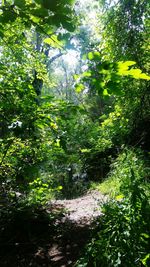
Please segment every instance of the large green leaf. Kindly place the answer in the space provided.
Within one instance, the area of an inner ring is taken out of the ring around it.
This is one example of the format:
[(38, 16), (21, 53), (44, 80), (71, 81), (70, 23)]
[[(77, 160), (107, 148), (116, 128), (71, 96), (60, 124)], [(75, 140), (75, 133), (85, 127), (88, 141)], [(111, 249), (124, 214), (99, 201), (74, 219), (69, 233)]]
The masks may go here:
[(26, 0), (14, 0), (14, 5), (19, 7), (20, 8), (24, 8), (26, 5)]
[(75, 29), (75, 25), (72, 23), (64, 20), (64, 21), (61, 22), (64, 28), (68, 30), (69, 32), (73, 32)]
[(124, 62), (120, 62), (116, 63), (118, 64), (118, 70), (117, 74), (123, 76), (131, 76), (133, 78), (137, 79), (141, 79), (150, 80), (150, 76), (146, 75), (148, 74), (142, 73), (143, 72), (139, 69), (135, 68), (129, 69), (129, 67), (134, 65), (137, 63), (133, 61), (126, 61)]
[(53, 1), (55, 0), (43, 0), (43, 4), (44, 8), (49, 9), (52, 11), (57, 11), (57, 6), (58, 8), (59, 1), (57, 0)]
[(57, 48), (62, 48), (62, 44), (63, 45), (62, 41), (59, 41), (56, 35), (52, 35), (50, 38), (46, 38), (44, 39), (44, 43), (48, 44), (52, 47)]

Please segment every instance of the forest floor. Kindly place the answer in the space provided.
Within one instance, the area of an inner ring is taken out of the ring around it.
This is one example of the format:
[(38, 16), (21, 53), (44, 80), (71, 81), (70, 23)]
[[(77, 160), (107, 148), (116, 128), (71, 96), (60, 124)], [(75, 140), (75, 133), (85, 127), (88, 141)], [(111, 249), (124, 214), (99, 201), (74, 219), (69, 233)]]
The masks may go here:
[(51, 223), (46, 219), (45, 215), (40, 215), (40, 219), (29, 220), (23, 221), (21, 220), (20, 224), (15, 226), (16, 230), (11, 242), (7, 242), (6, 246), (2, 246), (2, 255), (1, 259), (2, 267), (25, 267), (29, 266), (40, 267), (65, 267), (74, 266), (76, 261), (79, 259), (83, 249), (91, 237), (91, 232), (94, 227), (94, 222), (97, 217), (102, 215), (100, 208), (101, 204), (106, 200), (106, 197), (96, 190), (93, 190), (78, 198), (69, 200), (56, 200), (48, 203), (45, 211), (46, 216), (49, 214), (56, 214), (51, 222)]

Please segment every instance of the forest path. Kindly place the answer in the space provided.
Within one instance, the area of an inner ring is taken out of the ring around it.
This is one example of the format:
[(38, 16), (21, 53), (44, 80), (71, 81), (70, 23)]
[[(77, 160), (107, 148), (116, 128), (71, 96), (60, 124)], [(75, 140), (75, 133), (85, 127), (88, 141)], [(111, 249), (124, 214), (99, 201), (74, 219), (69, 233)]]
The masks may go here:
[(73, 199), (69, 200), (57, 200), (50, 202), (51, 207), (54, 209), (64, 209), (65, 211), (64, 221), (68, 220), (79, 225), (90, 225), (93, 220), (101, 214), (100, 204), (102, 204), (106, 199), (103, 194), (96, 190), (92, 190), (83, 196)]
[(49, 205), (49, 211), (53, 210), (57, 210), (64, 209), (65, 212), (63, 217), (55, 221), (55, 225), (59, 226), (59, 236), (57, 232), (57, 234), (54, 238), (54, 242), (51, 247), (50, 246), (48, 250), (49, 260), (49, 266), (64, 267), (74, 266), (75, 262), (79, 258), (81, 251), (89, 240), (92, 227), (92, 223), (94, 222), (94, 219), (101, 215), (101, 211), (100, 206), (107, 198), (98, 191), (94, 190), (89, 192), (84, 196), (69, 200), (60, 200), (52, 201)]
[(0, 243), (0, 266), (5, 267), (73, 267), (81, 255), (82, 250), (91, 238), (91, 232), (94, 227), (94, 219), (102, 214), (100, 208), (102, 202), (106, 201), (106, 197), (96, 190), (93, 190), (78, 198), (69, 200), (57, 200), (49, 202), (46, 207), (33, 212), (28, 209), (22, 212), (21, 210), (15, 213), (12, 221), (8, 222), (8, 225), (2, 236), (2, 239)]

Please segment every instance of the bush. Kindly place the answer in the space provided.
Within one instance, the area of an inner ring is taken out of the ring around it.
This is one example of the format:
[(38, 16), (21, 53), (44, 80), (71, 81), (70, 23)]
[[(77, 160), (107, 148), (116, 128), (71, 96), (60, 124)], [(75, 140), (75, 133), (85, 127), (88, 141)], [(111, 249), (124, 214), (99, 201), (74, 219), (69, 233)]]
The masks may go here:
[[(103, 216), (99, 218), (97, 228), (91, 243), (87, 246), (85, 255), (77, 264), (78, 267), (100, 267), (117, 267), (121, 266), (122, 267), (149, 266), (150, 260), (149, 250), (150, 240), (150, 227), (149, 223), (150, 219), (150, 203), (146, 189), (147, 183), (142, 174), (144, 174), (143, 169), (139, 169), (142, 165), (142, 159), (140, 165), (136, 164), (138, 160), (131, 161), (131, 155), (136, 153), (132, 151), (126, 151), (126, 156), (122, 162), (123, 166), (117, 163), (117, 169), (121, 170), (118, 174), (122, 180), (120, 184), (122, 195), (116, 196), (114, 200), (110, 200), (102, 206)], [(123, 159), (123, 154), (119, 160)], [(116, 175), (115, 170), (114, 173)]]
[(129, 149), (125, 148), (119, 155), (117, 159), (113, 162), (111, 166), (111, 170), (107, 179), (104, 180), (98, 187), (100, 191), (106, 194), (109, 194), (110, 197), (114, 197), (118, 195), (118, 194), (127, 193), (129, 185), (133, 182), (132, 181), (133, 172), (136, 177), (137, 178), (135, 179), (140, 181), (141, 185), (146, 185), (147, 188), (148, 182), (149, 172), (150, 170), (148, 166), (148, 161), (147, 164), (142, 153), (140, 149), (139, 150)]

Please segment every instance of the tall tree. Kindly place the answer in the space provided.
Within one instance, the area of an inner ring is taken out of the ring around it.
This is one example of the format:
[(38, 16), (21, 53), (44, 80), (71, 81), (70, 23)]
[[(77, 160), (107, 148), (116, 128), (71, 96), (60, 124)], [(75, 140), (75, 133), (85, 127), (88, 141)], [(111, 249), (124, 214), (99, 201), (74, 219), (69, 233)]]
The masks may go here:
[(64, 30), (66, 32), (74, 30), (76, 20), (73, 9), (73, 1), (68, 0), (64, 1), (44, 1), (16, 0), (14, 1), (2, 1), (0, 5), (0, 10), (1, 14), (0, 19), (0, 44), (2, 52), (0, 56), (1, 62), (1, 68), (0, 72), (1, 78), (1, 131), (1, 175), (4, 189), (8, 185), (10, 190), (17, 187), (24, 189), (23, 185), (27, 184), (30, 179), (35, 176), (40, 164), (44, 157), (44, 153), (45, 145), (42, 141), (45, 135), (44, 127), (53, 120), (45, 112), (43, 108), (38, 105), (37, 96), (40, 96), (41, 90), (43, 83), (48, 83), (47, 66), (55, 57), (48, 60), (48, 54), (51, 47), (62, 47), (63, 43), (59, 41), (57, 37), (58, 33)]

